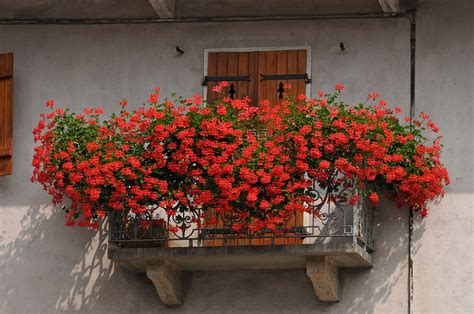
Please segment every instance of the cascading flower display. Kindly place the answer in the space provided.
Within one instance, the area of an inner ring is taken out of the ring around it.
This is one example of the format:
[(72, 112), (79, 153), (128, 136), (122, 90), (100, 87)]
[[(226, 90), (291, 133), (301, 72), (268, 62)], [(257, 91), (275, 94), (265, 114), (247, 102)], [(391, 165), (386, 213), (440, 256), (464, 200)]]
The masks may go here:
[[(199, 225), (215, 223), (224, 216), (231, 219), (234, 232), (282, 229), (294, 213), (307, 211), (317, 214), (310, 205), (318, 189), (331, 189), (333, 199), (354, 204), (364, 197), (376, 205), (382, 194), (426, 217), (428, 203), (443, 195), (443, 187), (449, 183), (448, 172), (440, 162), (441, 136), (429, 140), (426, 133), (439, 131), (427, 114), (421, 113), (418, 120), (399, 121), (400, 108), (390, 109), (377, 93), (369, 94), (368, 103), (350, 106), (341, 101), (342, 84), (337, 84), (334, 93), (319, 93), (316, 99), (308, 99), (302, 94), (296, 99), (287, 98), (277, 104), (263, 101), (252, 107), (250, 99), (222, 99), (210, 104), (203, 103), (200, 94), (188, 99), (178, 97), (160, 102), (159, 87), (149, 96), (148, 103), (134, 110), (127, 110), (127, 100), (121, 101), (121, 111), (107, 119), (101, 119), (102, 108), (86, 108), (83, 114), (72, 113), (67, 109), (56, 108), (53, 100), (47, 102), (50, 112), (42, 115), (33, 132), (36, 145), (33, 160), (33, 182), (38, 182), (52, 195), (54, 204), (65, 203), (66, 224), (93, 227), (110, 212), (127, 210), (136, 214), (147, 213), (152, 205), (162, 208), (170, 218), (176, 214), (176, 205), (199, 208), (201, 215), (192, 222)], [(228, 83), (223, 82), (214, 89), (220, 93)]]

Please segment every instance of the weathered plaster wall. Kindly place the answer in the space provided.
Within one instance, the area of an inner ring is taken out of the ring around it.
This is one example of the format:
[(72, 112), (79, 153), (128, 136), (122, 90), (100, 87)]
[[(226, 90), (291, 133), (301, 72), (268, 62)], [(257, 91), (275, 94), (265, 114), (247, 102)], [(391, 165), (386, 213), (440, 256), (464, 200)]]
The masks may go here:
[[(238, 312), (315, 312), (406, 313), (408, 300), (407, 247), (408, 216), (388, 203), (376, 212), (376, 248), (374, 269), (363, 272), (343, 272), (342, 301), (333, 305), (324, 305), (316, 300), (310, 283), (303, 270), (213, 272), (195, 273), (187, 278), (188, 287), (185, 304), (179, 308), (168, 309), (161, 304), (150, 281), (144, 275), (130, 273), (111, 264), (106, 257), (106, 240), (102, 233), (64, 227), (61, 210), (49, 207), (49, 197), (38, 186), (31, 183), (32, 129), (45, 100), (51, 98), (78, 111), (89, 105), (100, 105), (111, 111), (124, 96), (132, 103), (143, 103), (156, 83), (162, 86), (163, 96), (175, 90), (187, 96), (199, 91), (203, 73), (203, 49), (219, 47), (298, 46), (307, 45), (312, 47), (313, 91), (329, 89), (336, 82), (346, 83), (348, 101), (363, 100), (368, 92), (376, 90), (385, 95), (389, 103), (400, 105), (408, 112), (409, 92), (409, 26), (405, 19), (389, 20), (350, 20), (236, 23), (82, 26), (0, 26), (0, 52), (15, 52), (14, 175), (0, 178), (0, 313), (60, 312), (69, 310), (101, 312), (221, 312), (225, 311)], [(426, 287), (443, 282), (453, 289), (462, 281), (462, 275), (472, 269), (472, 258), (450, 277), (452, 262), (433, 261), (434, 256), (441, 258), (452, 252), (448, 247), (458, 248), (454, 237), (442, 239), (443, 247), (436, 247), (441, 235), (458, 231), (472, 205), (472, 161), (472, 140), (467, 136), (472, 132), (470, 99), (472, 100), (472, 54), (450, 38), (454, 21), (427, 16), (419, 19), (426, 29), (439, 22), (450, 24), (431, 32), (420, 45), (427, 57), (424, 62), (418, 53), (418, 89), (425, 89), (425, 97), (419, 92), (418, 105), (433, 113), (437, 121), (446, 120), (442, 125), (452, 142), (445, 159), (455, 170), (453, 177), (460, 177), (458, 184), (454, 184), (440, 207), (452, 206), (459, 209), (445, 228), (441, 209), (424, 227), (417, 228), (416, 283), (421, 283), (420, 292), (415, 299), (416, 309), (422, 312), (439, 309), (445, 292), (443, 285)], [(455, 301), (458, 311), (466, 310), (466, 293), (458, 294), (453, 292), (450, 299), (445, 299), (445, 307)], [(446, 85), (452, 82), (445, 79), (444, 70), (457, 79), (456, 93)], [(463, 152), (466, 172), (455, 159)], [(178, 57), (173, 49), (179, 44), (186, 52)], [(443, 64), (451, 53), (459, 53), (449, 64)], [(343, 54), (338, 51), (339, 42), (344, 42), (347, 48)], [(435, 113), (430, 106), (443, 109), (446, 114)], [(467, 289), (472, 283), (472, 275), (462, 288)], [(447, 49), (443, 39), (456, 46)], [(448, 120), (451, 115), (457, 116), (456, 124)], [(470, 60), (470, 67), (456, 63), (463, 59), (468, 65)], [(471, 225), (464, 223), (467, 232), (472, 232)], [(469, 42), (469, 32), (465, 29), (465, 41)], [(426, 80), (437, 80), (433, 88)], [(444, 271), (445, 277), (432, 278)], [(467, 236), (464, 245), (473, 244)], [(456, 104), (456, 112), (449, 111)], [(465, 74), (457, 77), (458, 70)], [(445, 34), (438, 39), (438, 32)]]
[(422, 1), (417, 23), (417, 76), (416, 83), (417, 89), (416, 106), (417, 112), (424, 111), (429, 112), (434, 120), (438, 122), (444, 136), (444, 152), (443, 159), (450, 173), (452, 181), (442, 202), (431, 211), (428, 219), (422, 222), (417, 221), (414, 237), (414, 312), (419, 313), (472, 313), (474, 306), (473, 278), (474, 261), (473, 224), (474, 162), (473, 92), (474, 82), (474, 2), (468, 0), (446, 1)]

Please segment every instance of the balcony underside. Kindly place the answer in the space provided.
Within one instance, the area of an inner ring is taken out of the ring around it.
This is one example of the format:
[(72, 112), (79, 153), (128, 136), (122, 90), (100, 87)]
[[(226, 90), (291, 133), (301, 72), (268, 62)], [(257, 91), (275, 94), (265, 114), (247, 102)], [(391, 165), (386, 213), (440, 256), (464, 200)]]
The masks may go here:
[(340, 237), (324, 243), (280, 245), (240, 246), (190, 247), (121, 247), (114, 243), (109, 243), (108, 252), (108, 258), (133, 271), (145, 273), (153, 283), (161, 300), (167, 305), (182, 305), (183, 271), (193, 271), (259, 269), (293, 269), (298, 268), (305, 269), (308, 276), (313, 285), (315, 294), (323, 302), (334, 302), (339, 300), (339, 268), (356, 268), (363, 269), (372, 267), (372, 257), (367, 248), (356, 242), (353, 237)]

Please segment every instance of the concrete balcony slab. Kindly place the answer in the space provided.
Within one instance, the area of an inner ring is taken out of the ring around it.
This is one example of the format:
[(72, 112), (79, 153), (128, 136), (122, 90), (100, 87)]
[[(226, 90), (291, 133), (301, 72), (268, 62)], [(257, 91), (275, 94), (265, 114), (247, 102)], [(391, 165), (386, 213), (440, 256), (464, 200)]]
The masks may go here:
[(351, 268), (366, 269), (372, 267), (372, 257), (366, 248), (355, 242), (353, 237), (341, 237), (326, 243), (283, 245), (237, 246), (197, 247), (124, 247), (109, 242), (108, 253), (109, 259), (132, 271), (145, 273), (153, 282), (161, 299), (165, 304), (172, 305), (180, 304), (182, 299), (182, 271), (190, 271), (232, 270), (255, 269), (293, 269), (298, 268), (305, 269), (313, 285), (316, 294), (321, 301), (333, 302), (338, 300), (339, 268)]

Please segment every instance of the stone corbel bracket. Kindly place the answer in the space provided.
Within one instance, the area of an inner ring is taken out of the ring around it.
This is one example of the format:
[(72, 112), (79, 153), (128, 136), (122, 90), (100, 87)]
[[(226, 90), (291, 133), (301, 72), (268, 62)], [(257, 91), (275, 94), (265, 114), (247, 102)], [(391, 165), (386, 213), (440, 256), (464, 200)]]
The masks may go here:
[(335, 302), (339, 301), (339, 270), (333, 260), (328, 256), (320, 256), (308, 258), (306, 268), (306, 273), (313, 285), (314, 291), (319, 300), (325, 302)]
[(182, 272), (175, 264), (165, 261), (160, 261), (155, 263), (147, 265), (146, 272), (147, 277), (152, 281), (159, 296), (163, 303), (170, 306), (175, 305), (181, 305), (183, 300), (182, 296), (183, 294), (183, 277)]

